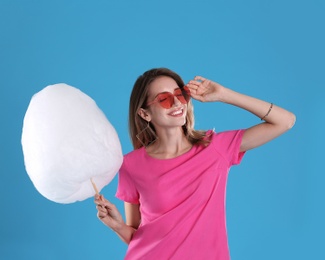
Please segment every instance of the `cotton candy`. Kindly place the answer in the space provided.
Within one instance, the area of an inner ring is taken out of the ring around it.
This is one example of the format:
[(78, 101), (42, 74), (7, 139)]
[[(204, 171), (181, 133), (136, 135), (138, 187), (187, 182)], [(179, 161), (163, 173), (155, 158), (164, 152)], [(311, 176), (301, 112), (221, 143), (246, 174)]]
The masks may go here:
[(26, 171), (35, 187), (43, 196), (52, 201), (60, 203), (71, 203), (84, 200), (94, 195), (95, 191), (92, 185), (91, 180), (95, 183), (99, 191), (105, 186), (111, 182), (121, 166), (123, 158), (121, 146), (117, 133), (104, 114), (91, 98), (78, 89), (65, 84), (54, 84), (46, 87), (32, 97), (24, 118), (22, 133), (22, 146)]

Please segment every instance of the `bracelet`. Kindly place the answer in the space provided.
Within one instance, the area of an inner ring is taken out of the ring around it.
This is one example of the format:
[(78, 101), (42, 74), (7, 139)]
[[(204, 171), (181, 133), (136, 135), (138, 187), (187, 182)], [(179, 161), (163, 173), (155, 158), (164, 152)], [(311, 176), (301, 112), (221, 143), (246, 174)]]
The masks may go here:
[(272, 102), (268, 111), (265, 115), (266, 116), (264, 116), (260, 119), (263, 120), (268, 116), (271, 111), (273, 107), (273, 103)]

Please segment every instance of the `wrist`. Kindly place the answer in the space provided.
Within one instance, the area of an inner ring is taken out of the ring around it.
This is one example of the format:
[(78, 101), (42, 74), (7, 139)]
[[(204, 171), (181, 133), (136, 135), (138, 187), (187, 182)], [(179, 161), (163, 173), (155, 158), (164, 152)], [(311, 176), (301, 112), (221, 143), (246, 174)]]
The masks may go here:
[(129, 244), (132, 238), (134, 233), (137, 230), (132, 227), (127, 225), (123, 222), (124, 223), (120, 223), (122, 224), (115, 227), (117, 228), (112, 230), (126, 243)]
[(233, 91), (228, 88), (224, 87), (225, 86), (220, 86), (219, 95), (219, 101), (225, 103), (231, 103), (232, 98), (231, 97)]
[(115, 225), (113, 226), (111, 226), (111, 228), (114, 232), (119, 233), (120, 233), (127, 228), (129, 227), (122, 221), (122, 222), (115, 223)]

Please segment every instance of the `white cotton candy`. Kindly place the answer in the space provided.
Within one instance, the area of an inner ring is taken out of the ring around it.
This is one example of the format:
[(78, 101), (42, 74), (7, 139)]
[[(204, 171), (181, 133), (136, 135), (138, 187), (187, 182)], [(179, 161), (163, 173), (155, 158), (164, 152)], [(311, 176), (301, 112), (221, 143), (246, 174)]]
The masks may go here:
[(31, 100), (24, 119), (22, 135), (22, 145), (26, 170), (36, 189), (47, 199), (60, 203), (70, 203), (87, 199), (95, 194), (91, 179), (96, 185), (99, 191), (113, 179), (122, 164), (123, 157), (120, 143), (117, 133), (104, 114), (90, 97), (79, 90), (66, 84), (55, 84), (47, 87), (34, 95)]

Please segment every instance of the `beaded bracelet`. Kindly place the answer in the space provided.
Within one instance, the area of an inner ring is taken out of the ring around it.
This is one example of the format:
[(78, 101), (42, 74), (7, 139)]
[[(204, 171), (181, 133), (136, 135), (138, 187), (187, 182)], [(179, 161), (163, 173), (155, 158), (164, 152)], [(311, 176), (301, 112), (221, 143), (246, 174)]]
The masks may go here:
[(264, 116), (260, 119), (263, 120), (268, 116), (271, 111), (273, 107), (273, 103), (272, 102), (268, 111), (265, 116)]

